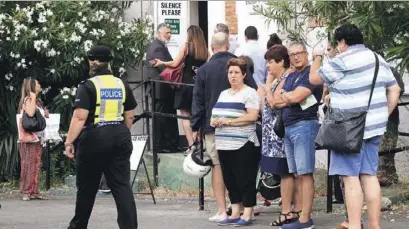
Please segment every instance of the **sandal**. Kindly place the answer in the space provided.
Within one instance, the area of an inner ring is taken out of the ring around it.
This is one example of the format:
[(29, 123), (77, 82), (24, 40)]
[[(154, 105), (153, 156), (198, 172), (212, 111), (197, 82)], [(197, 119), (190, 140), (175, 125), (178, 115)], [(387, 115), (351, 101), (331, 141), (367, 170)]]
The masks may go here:
[(33, 195), (29, 198), (39, 200), (48, 200), (48, 198), (44, 196), (40, 195)]
[(302, 211), (295, 212), (293, 211), (290, 213), (298, 215), (297, 216), (297, 218), (300, 218), (300, 216), (302, 212)]
[(25, 201), (30, 201), (31, 199), (29, 195), (23, 195), (22, 200)]
[[(289, 217), (291, 212), (289, 213), (280, 213), (280, 216), (276, 220), (271, 223), (270, 222), (270, 226), (281, 226), (285, 224), (289, 224), (293, 222), (296, 219), (294, 218), (287, 218), (288, 215)], [(284, 216), (284, 220), (283, 222), (281, 216)]]

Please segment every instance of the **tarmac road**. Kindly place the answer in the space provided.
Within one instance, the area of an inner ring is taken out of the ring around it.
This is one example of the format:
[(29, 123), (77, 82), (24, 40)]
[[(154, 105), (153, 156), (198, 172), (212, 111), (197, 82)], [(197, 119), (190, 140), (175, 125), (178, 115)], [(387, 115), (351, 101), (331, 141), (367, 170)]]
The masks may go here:
[[(35, 200), (26, 202), (16, 199), (1, 199), (2, 208), (0, 211), (0, 229), (66, 229), (69, 221), (73, 215), (75, 205), (75, 201), (74, 197), (65, 196), (63, 197), (50, 196), (50, 200), (44, 201)], [(220, 227), (206, 220), (214, 213), (215, 205), (213, 201), (206, 203), (205, 211), (198, 211), (198, 206), (197, 202), (187, 201), (159, 200), (155, 206), (151, 200), (147, 200), (137, 199), (138, 216), (140, 229), (157, 229), (161, 228), (172, 229), (211, 229)], [(109, 229), (118, 228), (116, 221), (116, 210), (114, 202), (111, 196), (97, 198), (88, 228), (91, 229)], [(331, 229), (344, 219), (342, 214), (329, 214), (319, 213), (312, 216), (317, 229)], [(392, 215), (389, 213), (384, 213), (382, 224), (382, 229), (408, 228), (409, 220), (405, 215)], [(278, 211), (278, 207), (273, 207), (272, 211), (276, 213), (262, 214), (256, 218), (256, 220), (251, 228), (272, 228), (269, 224)]]

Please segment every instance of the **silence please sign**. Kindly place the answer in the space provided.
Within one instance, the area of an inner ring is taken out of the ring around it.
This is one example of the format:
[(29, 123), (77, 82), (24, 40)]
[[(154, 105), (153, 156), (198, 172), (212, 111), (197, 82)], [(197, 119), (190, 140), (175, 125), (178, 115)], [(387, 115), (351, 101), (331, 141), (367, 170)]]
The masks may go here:
[(161, 15), (166, 16), (181, 16), (182, 10), (182, 4), (180, 3), (162, 2), (160, 6), (161, 8)]

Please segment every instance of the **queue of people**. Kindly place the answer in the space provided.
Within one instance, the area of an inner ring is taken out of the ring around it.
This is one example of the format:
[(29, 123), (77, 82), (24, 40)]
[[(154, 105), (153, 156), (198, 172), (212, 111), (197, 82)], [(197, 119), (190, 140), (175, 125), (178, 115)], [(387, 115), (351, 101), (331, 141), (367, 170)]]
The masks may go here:
[[(193, 132), (203, 131), (205, 135), (206, 151), (210, 156), (214, 165), (212, 169), (212, 185), (218, 208), (216, 215), (208, 219), (221, 225), (252, 226), (256, 194), (254, 188), (258, 168), (263, 172), (281, 176), (281, 186), (282, 210), (280, 215), (272, 221), (271, 226), (278, 226), (284, 229), (302, 229), (313, 228), (312, 210), (315, 191), (314, 182), (316, 139), (324, 116), (332, 115), (341, 118), (345, 118), (358, 111), (367, 110), (363, 145), (359, 154), (331, 151), (330, 175), (340, 176), (336, 182), (340, 203), (345, 200), (347, 220), (334, 227), (338, 229), (355, 228), (364, 228), (361, 211), (364, 192), (369, 211), (369, 228), (380, 228), (380, 207), (381, 193), (377, 177), (379, 144), (385, 131), (389, 116), (396, 107), (402, 87), (398, 85), (389, 65), (380, 55), (376, 54), (379, 63), (377, 67), (373, 52), (364, 46), (362, 33), (355, 25), (347, 24), (338, 27), (329, 43), (326, 55), (329, 59), (323, 64), (324, 49), (314, 49), (312, 65), (308, 61), (309, 54), (304, 43), (294, 43), (286, 48), (276, 34), (271, 36), (264, 52), (257, 42), (257, 30), (250, 26), (245, 30), (246, 44), (238, 49), (243, 56), (238, 57), (228, 51), (230, 47), (228, 34), (220, 32), (214, 34), (210, 45), (213, 53), (208, 62), (202, 65), (197, 72), (193, 92), (191, 125)], [(230, 216), (226, 214), (225, 187), (228, 192), (232, 210)], [(261, 116), (262, 135), (258, 138), (256, 130), (257, 115)], [(370, 100), (372, 82), (374, 78), (375, 69), (379, 67), (373, 93)], [(276, 125), (284, 125), (283, 133), (277, 133)], [(261, 62), (267, 75), (263, 78), (262, 69), (256, 70)], [(252, 86), (253, 81), (258, 83), (256, 91)], [(249, 65), (254, 70), (249, 72)], [(351, 99), (357, 103), (350, 103)]]

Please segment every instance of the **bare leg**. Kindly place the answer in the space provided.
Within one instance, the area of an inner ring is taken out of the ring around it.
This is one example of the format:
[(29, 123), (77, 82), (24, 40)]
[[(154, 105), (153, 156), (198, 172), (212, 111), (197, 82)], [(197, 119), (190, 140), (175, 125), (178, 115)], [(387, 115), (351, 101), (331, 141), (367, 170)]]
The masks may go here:
[[(212, 186), (213, 190), (216, 200), (218, 208), (218, 212), (217, 214), (227, 218), (226, 207), (225, 190), (225, 186), (220, 165), (215, 165), (213, 169), (212, 170)], [(240, 212), (240, 203), (239, 206), (239, 214)]]
[(361, 216), (363, 200), (363, 194), (361, 184), (359, 178), (360, 177), (356, 177), (344, 176), (343, 178), (345, 190), (345, 196), (347, 208), (349, 225), (349, 229), (360, 229), (361, 227)]
[(301, 223), (306, 223), (311, 217), (312, 208), (315, 191), (313, 175), (311, 174), (307, 174), (299, 176), (302, 180), (302, 190), (301, 188), (302, 194), (302, 213), (299, 219)]
[(244, 211), (242, 217), (240, 217), (244, 220), (249, 221), (251, 218), (252, 220), (253, 213), (253, 209), (255, 208), (251, 207), (244, 207)]
[(381, 201), (381, 189), (379, 183), (379, 182), (376, 176), (365, 175), (361, 174), (363, 175), (360, 175), (363, 186), (365, 198), (365, 201), (367, 205), (368, 209), (368, 213), (369, 229), (380, 229)]
[[(292, 203), (294, 192), (294, 177), (291, 175), (287, 175), (289, 176), (281, 176), (281, 184), (280, 188), (282, 204), (282, 213), (286, 214), (291, 212), (292, 208)], [(284, 220), (284, 216), (280, 216), (282, 217), (282, 220)]]
[(231, 204), (232, 209), (232, 213), (230, 217), (228, 218), (232, 219), (235, 219), (240, 218), (240, 208), (241, 204)]
[[(189, 146), (193, 144), (194, 140), (193, 139), (193, 132), (190, 126), (190, 120), (184, 120), (186, 119), (182, 120), (182, 123), (185, 135)], [(191, 115), (191, 113), (189, 111), (181, 109), (180, 112), (182, 116), (185, 116), (190, 117)]]
[(301, 187), (302, 189), (302, 183), (303, 185), (302, 179), (298, 176), (296, 176), (294, 180), (294, 198), (293, 196), (294, 207), (293, 211), (296, 212), (301, 212), (302, 210), (303, 198), (301, 194), (302, 192)]

